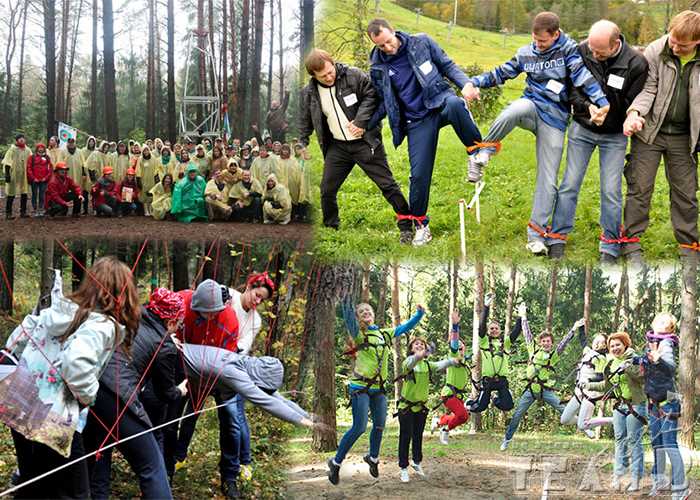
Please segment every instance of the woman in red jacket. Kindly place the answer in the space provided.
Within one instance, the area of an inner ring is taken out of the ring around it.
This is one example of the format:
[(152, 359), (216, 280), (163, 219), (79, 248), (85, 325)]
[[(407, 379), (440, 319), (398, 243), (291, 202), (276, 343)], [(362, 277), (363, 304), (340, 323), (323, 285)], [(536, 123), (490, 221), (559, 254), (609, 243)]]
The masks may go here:
[(119, 216), (127, 216), (132, 214), (143, 215), (143, 203), (139, 202), (140, 191), (136, 177), (136, 172), (134, 168), (131, 167), (127, 169), (126, 174), (119, 184), (117, 186), (117, 192), (119, 196)]
[(45, 214), (44, 210), (47, 185), (52, 173), (52, 166), (51, 161), (47, 154), (45, 145), (41, 143), (37, 143), (33, 154), (28, 157), (26, 166), (27, 170), (27, 178), (31, 186), (32, 193), (31, 202), (34, 213), (34, 217), (43, 217)]

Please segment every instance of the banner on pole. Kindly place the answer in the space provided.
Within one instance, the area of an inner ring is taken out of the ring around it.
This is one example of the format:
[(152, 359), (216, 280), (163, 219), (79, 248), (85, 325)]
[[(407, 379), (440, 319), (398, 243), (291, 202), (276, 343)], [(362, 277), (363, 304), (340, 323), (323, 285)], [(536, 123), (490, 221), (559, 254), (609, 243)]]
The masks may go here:
[(62, 122), (59, 122), (58, 131), (58, 135), (60, 143), (60, 147), (64, 147), (67, 143), (70, 138), (77, 139), (77, 129), (74, 128)]

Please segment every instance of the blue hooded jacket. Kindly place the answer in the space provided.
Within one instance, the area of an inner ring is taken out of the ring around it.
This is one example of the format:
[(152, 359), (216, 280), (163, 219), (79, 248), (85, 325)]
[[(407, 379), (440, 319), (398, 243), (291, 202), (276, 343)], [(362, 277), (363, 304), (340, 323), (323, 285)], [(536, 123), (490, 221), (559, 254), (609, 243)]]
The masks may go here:
[[(446, 80), (446, 78), (461, 89), (469, 81), (467, 77), (436, 42), (426, 34), (411, 35), (400, 31), (395, 32), (406, 48), (409, 61), (422, 90), (422, 96), (425, 107), (431, 110), (440, 108), (447, 97), (454, 95), (454, 91)], [(388, 56), (376, 47), (370, 53), (370, 77), (379, 99), (379, 105), (367, 127), (368, 131), (377, 125), (384, 116), (388, 117), (393, 139), (394, 146), (398, 147), (402, 142), (406, 134), (405, 125), (402, 121), (399, 104), (389, 76), (389, 59), (393, 56)]]
[(503, 84), (507, 80), (516, 78), (522, 71), (527, 74), (525, 91), (523, 97), (534, 102), (539, 116), (545, 123), (562, 131), (566, 131), (570, 110), (569, 99), (567, 91), (568, 78), (574, 86), (581, 88), (591, 101), (600, 107), (610, 104), (599, 84), (584, 64), (575, 41), (568, 37), (564, 32), (560, 32), (560, 36), (549, 49), (541, 52), (536, 47), (534, 42), (520, 48), (512, 59), (493, 70), (468, 79), (476, 87), (490, 87)]

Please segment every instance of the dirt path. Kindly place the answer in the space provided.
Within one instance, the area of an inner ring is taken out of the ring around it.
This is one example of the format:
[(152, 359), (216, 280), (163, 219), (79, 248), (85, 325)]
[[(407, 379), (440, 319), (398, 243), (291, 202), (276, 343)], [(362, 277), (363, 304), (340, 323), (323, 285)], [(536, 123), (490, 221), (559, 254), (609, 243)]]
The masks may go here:
[(71, 217), (45, 218), (18, 218), (10, 221), (4, 220), (4, 213), (0, 222), (0, 239), (33, 240), (46, 237), (66, 239), (79, 238), (139, 239), (178, 240), (211, 240), (220, 238), (231, 241), (246, 242), (269, 240), (302, 241), (310, 245), (312, 236), (312, 225), (296, 223), (282, 226), (276, 225), (241, 223), (197, 223), (187, 224), (170, 221), (159, 221), (149, 217), (130, 217), (106, 219), (92, 216), (76, 218)]
[[(615, 493), (607, 488), (611, 476), (601, 468), (609, 457), (604, 458), (596, 467), (589, 468), (589, 457), (570, 455), (546, 456), (538, 455), (526, 456), (495, 452), (470, 452), (468, 456), (463, 451), (446, 449), (443, 457), (429, 457), (424, 460), (424, 467), (427, 477), (421, 478), (415, 475), (410, 467), (411, 479), (409, 483), (400, 483), (399, 478), (399, 468), (394, 460), (381, 462), (379, 479), (375, 479), (370, 476), (361, 455), (350, 454), (343, 464), (339, 486), (332, 486), (327, 479), (325, 462), (320, 462), (293, 467), (288, 470), (287, 497), (294, 499), (320, 498), (334, 500), (381, 498), (386, 499), (438, 499), (442, 500), (471, 499), (545, 498), (610, 499), (647, 498), (651, 480), (645, 477), (643, 493), (635, 495), (627, 493)], [(547, 496), (542, 495), (547, 469), (552, 469)], [(582, 492), (579, 488), (583, 483), (589, 487)], [(698, 485), (694, 484), (693, 490), (698, 492)], [(671, 498), (669, 494), (658, 498)]]

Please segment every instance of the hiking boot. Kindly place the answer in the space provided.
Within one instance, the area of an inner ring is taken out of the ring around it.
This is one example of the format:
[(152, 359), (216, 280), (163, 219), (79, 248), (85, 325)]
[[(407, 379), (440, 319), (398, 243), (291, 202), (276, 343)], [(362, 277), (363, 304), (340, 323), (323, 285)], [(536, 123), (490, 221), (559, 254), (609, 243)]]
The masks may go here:
[(534, 255), (543, 255), (541, 256), (547, 255), (547, 248), (545, 244), (541, 241), (537, 240), (534, 240), (527, 243), (526, 248), (529, 251)]
[(375, 478), (379, 477), (379, 471), (378, 466), (379, 462), (378, 459), (374, 459), (368, 454), (363, 457), (363, 460), (368, 464), (369, 468), (370, 475)]
[(416, 231), (412, 241), (413, 246), (422, 246), (428, 243), (432, 240), (432, 236), (428, 225), (427, 224), (424, 226), (422, 226), (416, 229)]
[(601, 252), (600, 254), (600, 258), (599, 260), (601, 265), (615, 265), (617, 261), (617, 258), (611, 254), (605, 252)]
[(408, 229), (409, 230), (401, 230), (400, 233), (400, 243), (406, 245), (408, 245), (412, 243), (414, 236), (414, 234), (412, 230)]
[(506, 451), (508, 448), (513, 438), (509, 439), (504, 438), (500, 446), (500, 451)]
[(548, 254), (549, 258), (554, 260), (561, 259), (564, 257), (565, 248), (565, 244), (554, 244), (548, 247)]
[(437, 429), (439, 425), (439, 417), (435, 416), (434, 416), (431, 421), (431, 424), (430, 431), (432, 435)]
[(447, 428), (443, 427), (440, 431), (440, 435), (439, 439), (441, 444), (446, 445), (450, 444), (449, 443), (449, 431)]
[(468, 182), (475, 183), (480, 181), (483, 176), (483, 170), (490, 158), (491, 154), (488, 150), (480, 150), (475, 154), (468, 157)]
[(225, 498), (230, 499), (236, 499), (240, 498), (240, 493), (238, 489), (237, 485), (235, 481), (227, 481), (222, 484), (222, 492)]
[(400, 478), (401, 482), (408, 483), (410, 480), (407, 468), (401, 468), (400, 471)]
[(426, 477), (426, 475), (422, 468), (420, 464), (413, 462), (411, 464), (412, 469), (413, 468), (417, 475), (421, 476), (422, 477)]
[(339, 482), (339, 477), (340, 465), (335, 464), (333, 458), (330, 458), (327, 463), (329, 470), (327, 474), (329, 480), (333, 485), (337, 485)]

